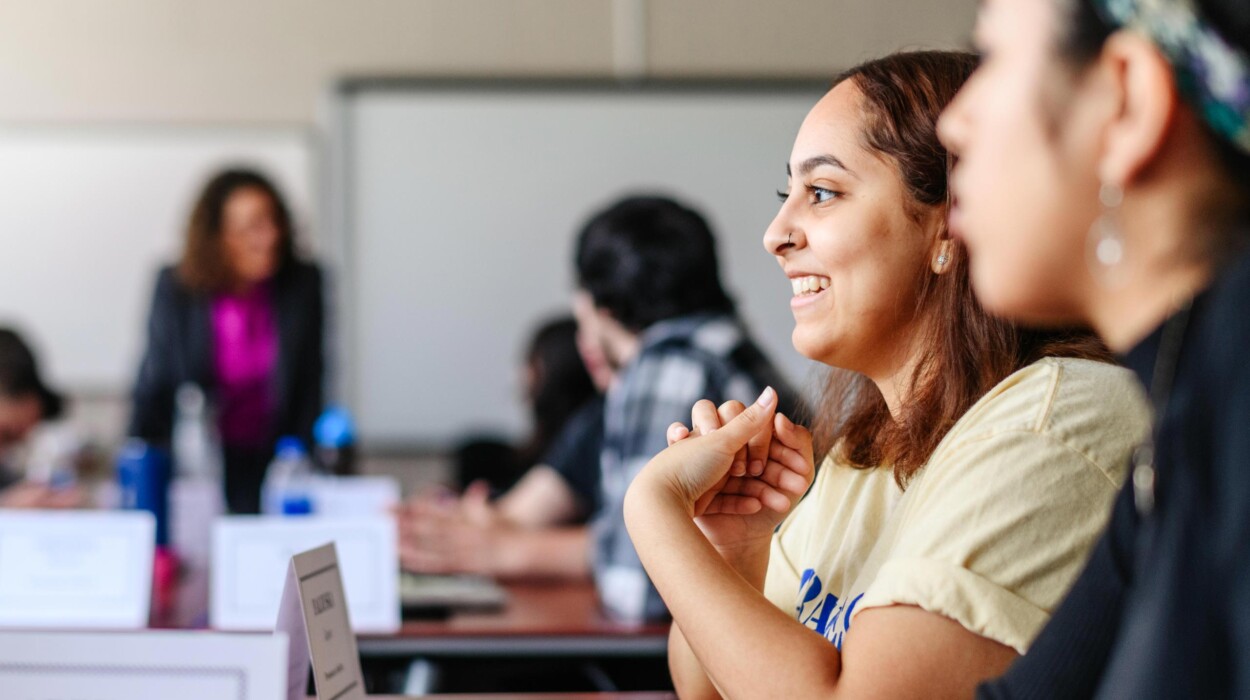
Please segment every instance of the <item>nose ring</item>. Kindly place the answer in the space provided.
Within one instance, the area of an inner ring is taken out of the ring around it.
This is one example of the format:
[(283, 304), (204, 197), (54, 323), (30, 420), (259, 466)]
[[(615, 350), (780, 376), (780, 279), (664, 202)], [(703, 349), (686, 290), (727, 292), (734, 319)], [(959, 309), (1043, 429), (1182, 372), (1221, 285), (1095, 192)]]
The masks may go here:
[(789, 232), (788, 234), (787, 243), (788, 246), (792, 245), (792, 237), (793, 233)]

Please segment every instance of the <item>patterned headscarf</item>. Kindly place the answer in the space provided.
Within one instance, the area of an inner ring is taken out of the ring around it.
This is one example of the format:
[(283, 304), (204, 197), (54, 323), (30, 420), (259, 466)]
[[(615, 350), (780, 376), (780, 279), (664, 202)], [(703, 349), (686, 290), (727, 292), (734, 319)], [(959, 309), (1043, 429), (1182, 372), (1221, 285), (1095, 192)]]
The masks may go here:
[(1140, 32), (1152, 41), (1169, 60), (1177, 77), (1178, 87), (1212, 129), (1235, 145), (1241, 152), (1250, 153), (1250, 60), (1244, 52), (1224, 39), (1204, 18), (1193, 0), (1095, 0), (1094, 4), (1105, 18), (1115, 26)]

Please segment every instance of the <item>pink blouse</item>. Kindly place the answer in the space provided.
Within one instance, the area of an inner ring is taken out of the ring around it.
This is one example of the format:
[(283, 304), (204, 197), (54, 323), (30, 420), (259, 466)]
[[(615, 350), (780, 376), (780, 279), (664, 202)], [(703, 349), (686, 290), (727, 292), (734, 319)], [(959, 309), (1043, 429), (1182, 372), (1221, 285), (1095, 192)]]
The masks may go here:
[(270, 286), (264, 283), (242, 295), (218, 295), (212, 302), (211, 311), (218, 406), (218, 424), (223, 444), (234, 447), (262, 447), (273, 438), (276, 405), (274, 376), (278, 354), (278, 338)]

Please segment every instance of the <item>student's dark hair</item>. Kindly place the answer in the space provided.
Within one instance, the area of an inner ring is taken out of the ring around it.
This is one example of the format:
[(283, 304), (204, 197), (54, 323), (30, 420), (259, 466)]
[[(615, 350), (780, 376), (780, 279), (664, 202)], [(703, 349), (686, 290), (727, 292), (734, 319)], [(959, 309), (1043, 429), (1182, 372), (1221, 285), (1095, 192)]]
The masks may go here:
[(0, 328), (0, 396), (11, 398), (37, 397), (41, 401), (43, 418), (52, 419), (59, 417), (63, 410), (64, 401), (61, 395), (47, 387), (41, 379), (37, 360), (33, 352), (17, 331), (9, 328)]
[(705, 218), (694, 210), (669, 198), (660, 196), (633, 196), (621, 200), (593, 216), (580, 231), (576, 247), (575, 262), (578, 285), (590, 294), (596, 306), (607, 310), (617, 321), (630, 330), (640, 331), (659, 321), (692, 313), (733, 311), (734, 305), (722, 286), (719, 274), (714, 236)]
[[(841, 461), (857, 468), (892, 467), (896, 481), (903, 486), (926, 462), (953, 425), (988, 391), (1012, 373), (1044, 357), (1070, 357), (1110, 361), (1110, 353), (1091, 332), (1080, 330), (1029, 332), (988, 314), (972, 292), (967, 252), (959, 241), (952, 240), (944, 274), (933, 274), (926, 263), (915, 272), (921, 279), (915, 310), (921, 335), (916, 345), (925, 349), (917, 364), (898, 415), (891, 414), (880, 391), (862, 374), (833, 369), (811, 421), (818, 455), (834, 450)], [(861, 94), (861, 138), (866, 148), (890, 160), (906, 187), (906, 208), (917, 213), (948, 206), (949, 155), (936, 136), (937, 117), (976, 67), (976, 57), (963, 52), (928, 51), (896, 54), (857, 66), (836, 77), (834, 86), (850, 80)]]
[[(1067, 66), (1078, 74), (1095, 61), (1115, 29), (1096, 8), (1094, 0), (1053, 0), (1059, 8), (1059, 19), (1055, 42), (1057, 52)], [(1250, 54), (1250, 4), (1243, 0), (1194, 0), (1202, 19), (1227, 42), (1246, 54)], [(1244, 199), (1250, 204), (1250, 155), (1219, 135), (1202, 120), (1203, 128), (1219, 156), (1221, 164), (1229, 177), (1245, 195)], [(1250, 212), (1244, 208), (1233, 215), (1245, 219)]]
[(534, 382), (527, 397), (533, 422), (533, 432), (523, 445), (507, 444), (495, 436), (470, 435), (453, 450), (452, 461), (461, 488), (477, 480), (485, 480), (496, 494), (507, 491), (532, 467), (542, 461), (571, 417), (596, 395), (597, 391), (585, 367), (577, 348), (577, 326), (573, 318), (561, 317), (543, 323), (536, 330), (525, 350), (524, 360), (534, 373)]
[(177, 267), (178, 276), (183, 284), (196, 292), (211, 293), (227, 289), (234, 284), (234, 275), (227, 265), (222, 248), (222, 239), (225, 207), (230, 197), (240, 190), (255, 189), (264, 192), (272, 202), (275, 223), (280, 233), (278, 274), (287, 269), (296, 257), (295, 239), (290, 211), (281, 195), (269, 178), (255, 170), (244, 168), (231, 168), (214, 175), (204, 186), (192, 209), (186, 229), (183, 253)]
[(541, 459), (569, 418), (598, 392), (577, 349), (577, 325), (572, 317), (561, 317), (542, 324), (536, 332), (527, 351), (526, 360), (535, 375), (530, 399), (534, 423), (534, 433), (526, 450), (531, 464)]

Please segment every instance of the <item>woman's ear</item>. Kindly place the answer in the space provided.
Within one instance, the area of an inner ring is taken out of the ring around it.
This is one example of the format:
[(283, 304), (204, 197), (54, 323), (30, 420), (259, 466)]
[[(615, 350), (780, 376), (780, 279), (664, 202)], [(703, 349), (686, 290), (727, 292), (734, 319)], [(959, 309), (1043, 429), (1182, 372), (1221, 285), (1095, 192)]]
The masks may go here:
[(1106, 130), (1102, 156), (1097, 167), (1101, 181), (1126, 188), (1153, 162), (1168, 138), (1174, 119), (1179, 99), (1172, 69), (1168, 61), (1148, 39), (1128, 31), (1118, 31), (1104, 45), (1098, 64), (1110, 94), (1115, 101), (1116, 112)]

